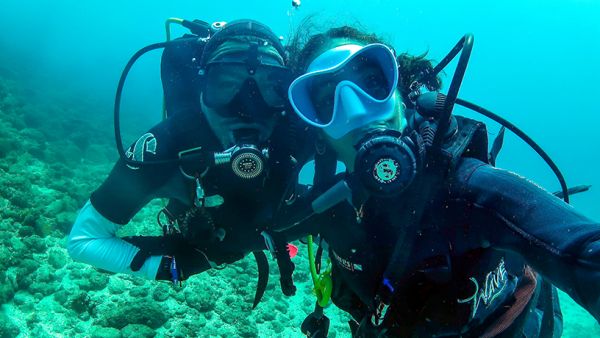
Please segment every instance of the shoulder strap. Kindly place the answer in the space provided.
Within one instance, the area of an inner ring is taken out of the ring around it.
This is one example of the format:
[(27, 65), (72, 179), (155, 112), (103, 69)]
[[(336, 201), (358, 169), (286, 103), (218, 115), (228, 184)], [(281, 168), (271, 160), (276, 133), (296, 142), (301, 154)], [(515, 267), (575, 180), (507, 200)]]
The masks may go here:
[(315, 172), (313, 180), (314, 192), (321, 192), (333, 185), (337, 167), (337, 158), (333, 150), (322, 141), (319, 141), (315, 144), (316, 150), (314, 157)]
[(488, 164), (488, 141), (487, 130), (485, 124), (481, 122), (460, 116), (453, 116), (456, 120), (456, 131), (451, 139), (444, 146), (443, 151), (447, 152), (450, 158), (450, 170), (454, 169), (462, 157), (469, 157), (478, 159)]

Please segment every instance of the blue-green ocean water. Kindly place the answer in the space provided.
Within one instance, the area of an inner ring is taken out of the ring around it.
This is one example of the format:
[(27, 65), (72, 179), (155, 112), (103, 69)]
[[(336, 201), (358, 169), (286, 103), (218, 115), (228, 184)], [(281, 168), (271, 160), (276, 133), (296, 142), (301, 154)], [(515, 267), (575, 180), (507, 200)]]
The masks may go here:
[[(199, 18), (208, 22), (244, 18), (252, 18), (268, 23), (278, 34), (288, 37), (292, 27), (307, 15), (318, 13), (325, 23), (360, 23), (391, 41), (397, 50), (420, 53), (428, 50), (431, 57), (439, 61), (464, 33), (471, 32), (475, 37), (474, 51), (459, 96), (501, 114), (518, 125), (542, 145), (560, 166), (570, 184), (589, 184), (600, 186), (597, 127), (600, 122), (600, 109), (595, 98), (600, 89), (600, 22), (600, 2), (592, 0), (544, 1), (427, 1), (303, 1), (299, 10), (292, 10), (289, 1), (179, 1), (169, 4), (159, 1), (27, 1), (3, 0), (0, 14), (2, 59), (4, 67), (26, 67), (31, 73), (22, 81), (38, 81), (42, 79), (65, 90), (77, 90), (107, 103), (112, 101), (117, 80), (124, 65), (133, 52), (150, 43), (164, 40), (164, 19), (168, 17)], [(136, 108), (131, 110), (157, 120), (160, 112), (160, 84), (157, 70), (159, 53), (144, 59), (134, 70), (128, 83), (125, 102)], [(557, 189), (558, 185), (545, 165), (521, 142), (509, 136), (499, 164), (516, 170), (534, 179), (549, 189)], [(596, 189), (574, 199), (574, 204), (586, 214), (599, 219), (597, 206), (600, 190)]]
[[(3, 0), (0, 4), (0, 71), (12, 74), (28, 88), (35, 88), (39, 96), (51, 101), (54, 95), (81, 117), (109, 122), (116, 84), (122, 68), (133, 53), (147, 44), (164, 40), (164, 20), (168, 17), (196, 18), (211, 22), (250, 18), (265, 22), (286, 39), (302, 17), (317, 13), (324, 26), (359, 22), (370, 30), (387, 38), (398, 51), (406, 51), (417, 54), (427, 51), (433, 59), (440, 60), (465, 32), (474, 33), (474, 48), (459, 97), (475, 102), (503, 116), (523, 129), (549, 153), (561, 169), (569, 185), (592, 184), (592, 190), (572, 198), (572, 204), (584, 214), (600, 221), (600, 111), (598, 98), (600, 87), (600, 0), (502, 1), (405, 1), (375, 0), (365, 1), (303, 0), (300, 9), (294, 10), (289, 1), (144, 1), (43, 1)], [(143, 59), (133, 71), (127, 84), (124, 113), (125, 121), (143, 117), (144, 123), (124, 127), (132, 136), (160, 120), (161, 94), (158, 66), (160, 57), (157, 53)], [(509, 133), (497, 165), (518, 172), (553, 191), (559, 188), (557, 181), (542, 160), (517, 138)], [(573, 307), (566, 310), (565, 329), (579, 321), (596, 326), (589, 317)], [(64, 101), (65, 96), (95, 101), (94, 114), (106, 114), (105, 118), (77, 110), (78, 100)], [(499, 126), (489, 123), (490, 132), (495, 135)], [(586, 332), (570, 332), (572, 336), (586, 337)], [(107, 131), (113, 126), (102, 125)], [(453, 74), (450, 66), (446, 73)]]

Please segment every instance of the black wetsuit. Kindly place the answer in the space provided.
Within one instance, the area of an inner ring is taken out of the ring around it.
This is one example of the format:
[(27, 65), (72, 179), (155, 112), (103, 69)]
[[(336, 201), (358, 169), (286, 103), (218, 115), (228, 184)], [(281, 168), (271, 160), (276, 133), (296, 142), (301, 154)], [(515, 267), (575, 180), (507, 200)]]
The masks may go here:
[[(200, 180), (206, 196), (221, 195), (225, 203), (219, 206), (203, 208), (203, 212), (195, 214), (191, 221), (195, 237), (190, 241), (190, 245), (203, 250), (210, 261), (217, 264), (231, 263), (240, 259), (248, 252), (267, 249), (261, 232), (269, 229), (273, 218), (284, 197), (284, 192), (296, 172), (296, 165), (301, 165), (292, 161), (288, 142), (282, 135), (288, 136), (286, 128), (278, 128), (271, 139), (277, 140), (266, 145), (270, 149), (268, 176), (262, 181), (248, 184), (235, 176), (231, 170), (215, 168), (211, 168)], [(137, 212), (151, 200), (155, 198), (167, 198), (174, 201), (185, 210), (192, 208), (195, 195), (195, 181), (184, 176), (176, 163), (142, 165), (135, 167), (128, 166), (123, 160), (119, 160), (106, 180), (91, 196), (91, 204), (104, 217), (117, 224), (127, 224)], [(129, 148), (134, 160), (141, 161), (157, 161), (177, 158), (180, 151), (201, 146), (203, 150), (209, 152), (222, 151), (221, 147), (201, 114), (175, 114), (152, 128)], [(215, 227), (225, 230), (225, 235), (222, 241), (211, 238), (210, 234)], [(189, 174), (194, 175), (196, 170), (192, 167), (185, 167)]]
[[(439, 190), (426, 210), (404, 273), (383, 326), (387, 328), (389, 336), (414, 337), (458, 336), (464, 337), (503, 334), (508, 337), (517, 336), (523, 325), (539, 333), (540, 317), (523, 324), (526, 314), (535, 312), (541, 283), (529, 266), (566, 292), (600, 321), (600, 225), (577, 213), (571, 206), (522, 177), (504, 170), (500, 170), (473, 158), (463, 158), (453, 174)], [(333, 267), (334, 288), (332, 298), (336, 305), (349, 313), (359, 322), (364, 318), (373, 302), (402, 226), (394, 222), (406, 196), (393, 199), (370, 199), (359, 211), (346, 202), (313, 220), (328, 245)]]

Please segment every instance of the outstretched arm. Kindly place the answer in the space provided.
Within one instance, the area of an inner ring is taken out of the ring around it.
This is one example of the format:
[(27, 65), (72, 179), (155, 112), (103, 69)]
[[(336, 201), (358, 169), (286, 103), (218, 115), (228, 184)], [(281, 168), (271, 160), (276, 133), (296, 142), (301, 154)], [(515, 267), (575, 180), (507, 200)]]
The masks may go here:
[(498, 169), (473, 159), (464, 159), (458, 168), (456, 179), (453, 184), (453, 190), (466, 200), (470, 221), (483, 235), (482, 239), (488, 241), (492, 247), (518, 253), (535, 269), (568, 294), (577, 302), (586, 309), (600, 322), (600, 224), (578, 213), (574, 208), (527, 179), (505, 170)]

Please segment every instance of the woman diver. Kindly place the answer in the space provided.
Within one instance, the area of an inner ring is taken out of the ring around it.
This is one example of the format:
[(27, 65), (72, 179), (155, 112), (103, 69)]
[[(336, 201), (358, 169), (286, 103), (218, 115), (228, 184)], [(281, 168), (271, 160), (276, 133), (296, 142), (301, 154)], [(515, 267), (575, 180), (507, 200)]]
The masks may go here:
[[(303, 40), (301, 34), (291, 43), (297, 57), (293, 64), (301, 74), (291, 85), (288, 92), (293, 109), (305, 122), (319, 130), (313, 189), (303, 197), (312, 211), (290, 221), (289, 225), (316, 224), (319, 236), (327, 243), (332, 265), (332, 301), (354, 318), (349, 324), (355, 337), (389, 336), (414, 337), (468, 337), (561, 336), (562, 324), (556, 291), (547, 281), (563, 290), (600, 321), (600, 226), (565, 203), (525, 178), (491, 165), (487, 147), (487, 133), (482, 123), (455, 115), (446, 128), (439, 128), (432, 112), (436, 106), (416, 97), (415, 80), (435, 69), (424, 56), (414, 57), (404, 54), (398, 56), (377, 37), (344, 25)], [(322, 316), (307, 317), (302, 330), (312, 337), (326, 336)], [(435, 75), (416, 85), (437, 91), (442, 83)], [(335, 175), (337, 160), (345, 163), (346, 173)]]

